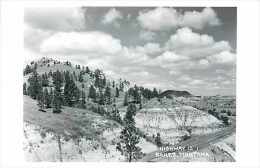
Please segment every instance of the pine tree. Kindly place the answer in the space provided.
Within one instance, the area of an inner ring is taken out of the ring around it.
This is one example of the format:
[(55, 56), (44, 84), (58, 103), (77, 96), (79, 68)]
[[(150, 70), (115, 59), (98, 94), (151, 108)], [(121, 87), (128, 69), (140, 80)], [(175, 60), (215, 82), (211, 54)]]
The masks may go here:
[(111, 91), (110, 87), (107, 86), (105, 90), (105, 96), (106, 104), (111, 104)]
[(88, 67), (87, 66), (85, 72), (88, 74), (90, 71)]
[(139, 103), (140, 99), (139, 101), (139, 90), (137, 86), (135, 84), (133, 93), (134, 101), (135, 103)]
[(159, 94), (156, 88), (154, 88), (153, 91), (152, 95), (153, 93), (153, 97), (158, 97)]
[(28, 65), (26, 65), (26, 68), (24, 70), (24, 75), (26, 75), (32, 72), (32, 68)]
[(34, 70), (32, 76), (30, 76), (28, 80), (29, 84), (28, 89), (28, 94), (31, 98), (36, 99), (37, 99), (37, 94), (38, 96), (41, 91), (41, 79), (39, 75), (36, 70)]
[(54, 92), (52, 104), (53, 104), (53, 113), (58, 113), (62, 112), (61, 109), (61, 103), (62, 105), (61, 100), (61, 93), (56, 89), (55, 88)]
[(83, 82), (84, 80), (83, 76), (84, 74), (82, 70), (79, 75), (79, 79), (78, 77), (79, 81), (79, 82)]
[(46, 88), (45, 87), (43, 92), (44, 98), (44, 103), (46, 106), (46, 108), (51, 108), (52, 99), (52, 95), (48, 93), (48, 89)]
[(42, 74), (42, 85), (43, 87), (47, 87), (49, 84), (48, 77), (47, 73), (43, 73), (45, 74)]
[(117, 109), (116, 104), (113, 104), (112, 110), (111, 114), (113, 119), (116, 121), (120, 123), (122, 123), (122, 122), (119, 112), (118, 107)]
[(126, 92), (124, 97), (124, 101), (123, 105), (126, 106), (128, 105), (128, 93)]
[(137, 127), (136, 129), (135, 124), (134, 117), (136, 113), (136, 108), (134, 104), (130, 104), (127, 109), (126, 116), (125, 114), (124, 121), (124, 127), (120, 135), (120, 143), (118, 143), (117, 147), (127, 159), (129, 163), (130, 162), (133, 160), (136, 160), (140, 158), (142, 154), (141, 149), (141, 148), (136, 145), (139, 143), (140, 137), (137, 132), (138, 132)]
[(113, 80), (112, 85), (113, 89), (115, 86), (115, 81)]
[(105, 88), (105, 87), (107, 83), (106, 78), (105, 76), (102, 80), (101, 88)]
[(86, 99), (85, 101), (86, 97), (85, 93), (82, 89), (81, 94), (81, 108), (86, 108)]
[(27, 95), (27, 87), (25, 82), (23, 85), (23, 95)]
[(117, 86), (116, 88), (116, 92), (115, 97), (119, 98), (117, 97), (119, 97), (119, 90)]
[(52, 104), (53, 104), (53, 113), (58, 113), (62, 112), (61, 110), (62, 100), (62, 96), (61, 94), (62, 90), (61, 92), (62, 80), (63, 80), (62, 77), (61, 73), (57, 70), (53, 75), (53, 82), (55, 87), (54, 92)]
[(37, 98), (39, 109), (39, 111), (45, 112), (44, 108), (44, 104), (45, 98), (43, 93), (43, 89), (41, 87), (39, 94), (38, 93)]
[(104, 95), (100, 89), (99, 96), (99, 102), (97, 102), (101, 105), (104, 105), (105, 104), (105, 100)]
[(64, 94), (64, 98), (65, 104), (71, 107), (76, 103), (79, 98), (80, 95), (79, 95), (77, 86), (76, 85), (72, 78), (72, 77), (68, 71), (66, 71), (65, 74), (65, 79)]
[(92, 99), (94, 100), (92, 101), (96, 101), (96, 91), (93, 85), (91, 85), (89, 90), (89, 94), (88, 97)]
[(94, 73), (95, 81), (94, 82), (94, 86), (97, 88), (101, 88), (102, 86), (103, 81), (102, 81), (101, 77), (102, 73), (99, 69), (96, 69)]
[(157, 133), (156, 137), (155, 138), (155, 142), (158, 147), (161, 147), (162, 145), (160, 134), (161, 133)]

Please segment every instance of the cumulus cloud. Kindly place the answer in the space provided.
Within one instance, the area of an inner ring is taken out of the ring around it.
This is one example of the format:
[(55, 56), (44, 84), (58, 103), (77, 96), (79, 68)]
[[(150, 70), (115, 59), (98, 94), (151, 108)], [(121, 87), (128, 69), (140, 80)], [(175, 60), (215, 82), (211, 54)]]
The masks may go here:
[(183, 14), (180, 25), (182, 26), (186, 26), (191, 27), (197, 29), (202, 29), (206, 26), (216, 26), (221, 24), (220, 20), (215, 12), (212, 8), (204, 8), (201, 12), (193, 11), (187, 11)]
[(165, 30), (175, 27), (177, 27), (180, 21), (179, 20), (179, 13), (173, 8), (164, 8), (160, 7), (152, 10), (147, 11), (139, 12), (139, 17), (138, 15), (137, 19), (140, 25), (144, 28), (152, 31)]
[(185, 28), (178, 29), (175, 34), (172, 35), (165, 45), (166, 50), (169, 50), (174, 51), (178, 54), (179, 54), (196, 58), (201, 58), (215, 54), (224, 51), (229, 51), (232, 49), (228, 42), (226, 41), (222, 41), (216, 42), (213, 37), (206, 34), (201, 34), (193, 32), (190, 28), (184, 27)]
[(139, 16), (137, 18), (138, 21), (141, 26), (145, 29), (147, 29), (153, 31), (162, 31), (172, 29), (174, 29), (178, 27), (186, 27), (184, 26), (190, 27), (196, 29), (202, 29), (207, 26), (216, 26), (221, 24), (220, 20), (215, 12), (212, 8), (204, 8), (201, 12), (193, 11), (187, 11), (183, 13), (180, 12), (173, 8), (167, 8), (159, 7), (151, 10), (139, 12)]
[(234, 64), (236, 59), (236, 55), (235, 54), (228, 51), (225, 51), (221, 52), (217, 54), (213, 55), (207, 58), (212, 62), (214, 63), (227, 64)]
[(165, 51), (165, 52), (158, 56), (153, 59), (151, 59), (146, 63), (145, 64), (145, 65), (152, 66), (161, 66), (163, 68), (169, 68), (173, 67), (175, 68), (174, 64), (175, 65), (179, 63), (179, 62), (188, 60), (188, 58), (184, 56), (176, 54), (176, 53), (169, 51)]
[(106, 54), (115, 54), (120, 51), (121, 51), (122, 48), (120, 40), (114, 38), (110, 35), (105, 33), (99, 32), (94, 32), (96, 31), (92, 32), (61, 32), (57, 33), (43, 41), (43, 42), (40, 48), (40, 51), (44, 53), (68, 54), (96, 54), (96, 53), (105, 55)]
[(206, 46), (211, 45), (214, 43), (213, 37), (210, 36), (205, 34), (201, 35), (197, 33), (191, 32), (193, 31), (189, 28), (185, 27), (177, 30), (176, 34), (172, 35), (169, 40), (166, 44), (167, 48), (174, 49), (176, 49), (186, 47), (202, 47)]
[(41, 29), (51, 31), (71, 31), (80, 30), (84, 28), (84, 22), (85, 24), (83, 11), (79, 8), (56, 8), (52, 7), (54, 8), (28, 8), (25, 10), (25, 14), (24, 18), (25, 22), (33, 28), (37, 29)]
[(115, 9), (116, 8), (111, 8), (104, 16), (102, 20), (102, 23), (105, 24), (112, 24), (117, 27), (120, 27), (120, 25), (118, 21), (121, 19), (123, 19), (123, 15), (120, 11)]

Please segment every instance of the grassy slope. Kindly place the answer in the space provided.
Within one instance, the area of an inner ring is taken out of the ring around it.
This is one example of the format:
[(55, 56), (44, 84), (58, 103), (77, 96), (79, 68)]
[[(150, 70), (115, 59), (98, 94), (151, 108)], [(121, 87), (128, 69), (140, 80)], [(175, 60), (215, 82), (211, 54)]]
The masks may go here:
[(109, 128), (109, 129), (114, 128), (119, 126), (116, 122), (109, 120), (98, 114), (82, 109), (66, 107), (63, 107), (62, 112), (63, 113), (57, 114), (52, 113), (52, 109), (47, 109), (46, 113), (38, 111), (37, 102), (27, 96), (24, 96), (24, 121), (40, 126), (44, 128), (55, 132), (61, 134), (68, 136), (76, 136), (83, 135), (89, 137), (90, 139), (95, 138), (105, 130)]

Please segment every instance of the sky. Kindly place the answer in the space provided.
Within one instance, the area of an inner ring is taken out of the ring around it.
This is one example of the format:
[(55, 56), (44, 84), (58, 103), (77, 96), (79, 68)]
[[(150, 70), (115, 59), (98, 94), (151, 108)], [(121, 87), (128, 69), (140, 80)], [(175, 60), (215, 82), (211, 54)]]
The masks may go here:
[(74, 63), (102, 69), (109, 77), (117, 79), (122, 78), (138, 85), (151, 88), (155, 87), (162, 90), (171, 89), (188, 91), (195, 95), (235, 95), (236, 87), (236, 26), (237, 22), (236, 13), (236, 8), (228, 7), (208, 8), (210, 7), (81, 7), (77, 8), (26, 8), (24, 18), (24, 46), (26, 54), (26, 61), (39, 59), (43, 56), (61, 60), (68, 60)]

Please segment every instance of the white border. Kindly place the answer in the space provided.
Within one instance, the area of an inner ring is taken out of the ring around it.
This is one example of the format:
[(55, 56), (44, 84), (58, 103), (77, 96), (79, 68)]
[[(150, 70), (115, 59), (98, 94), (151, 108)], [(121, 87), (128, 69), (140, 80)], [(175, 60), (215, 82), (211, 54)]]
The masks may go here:
[[(245, 167), (260, 167), (259, 159), (260, 157), (260, 123), (259, 107), (260, 101), (260, 61), (259, 57), (260, 37), (260, 26), (259, 22), (260, 18), (260, 3), (256, 0), (247, 1), (213, 0), (173, 0), (170, 1), (166, 0), (157, 1), (143, 0), (136, 0), (132, 1), (122, 0), (107, 1), (24, 1), (4, 1), (1, 5), (1, 40), (2, 40), (0, 60), (0, 139), (0, 167), (6, 168), (13, 167), (23, 167), (27, 168), (32, 167), (81, 167), (85, 166), (90, 167), (133, 167), (176, 167), (180, 168), (184, 167), (215, 168), (236, 167), (234, 168)], [(130, 163), (109, 163), (107, 162), (99, 163), (28, 163), (24, 162), (22, 147), (22, 118), (23, 110), (22, 87), (23, 80), (22, 71), (24, 58), (23, 51), (23, 19), (24, 7), (70, 7), (74, 6), (177, 6), (203, 6), (226, 6), (238, 6), (238, 22), (237, 69), (237, 152), (236, 163), (203, 163), (199, 162), (185, 163)]]

